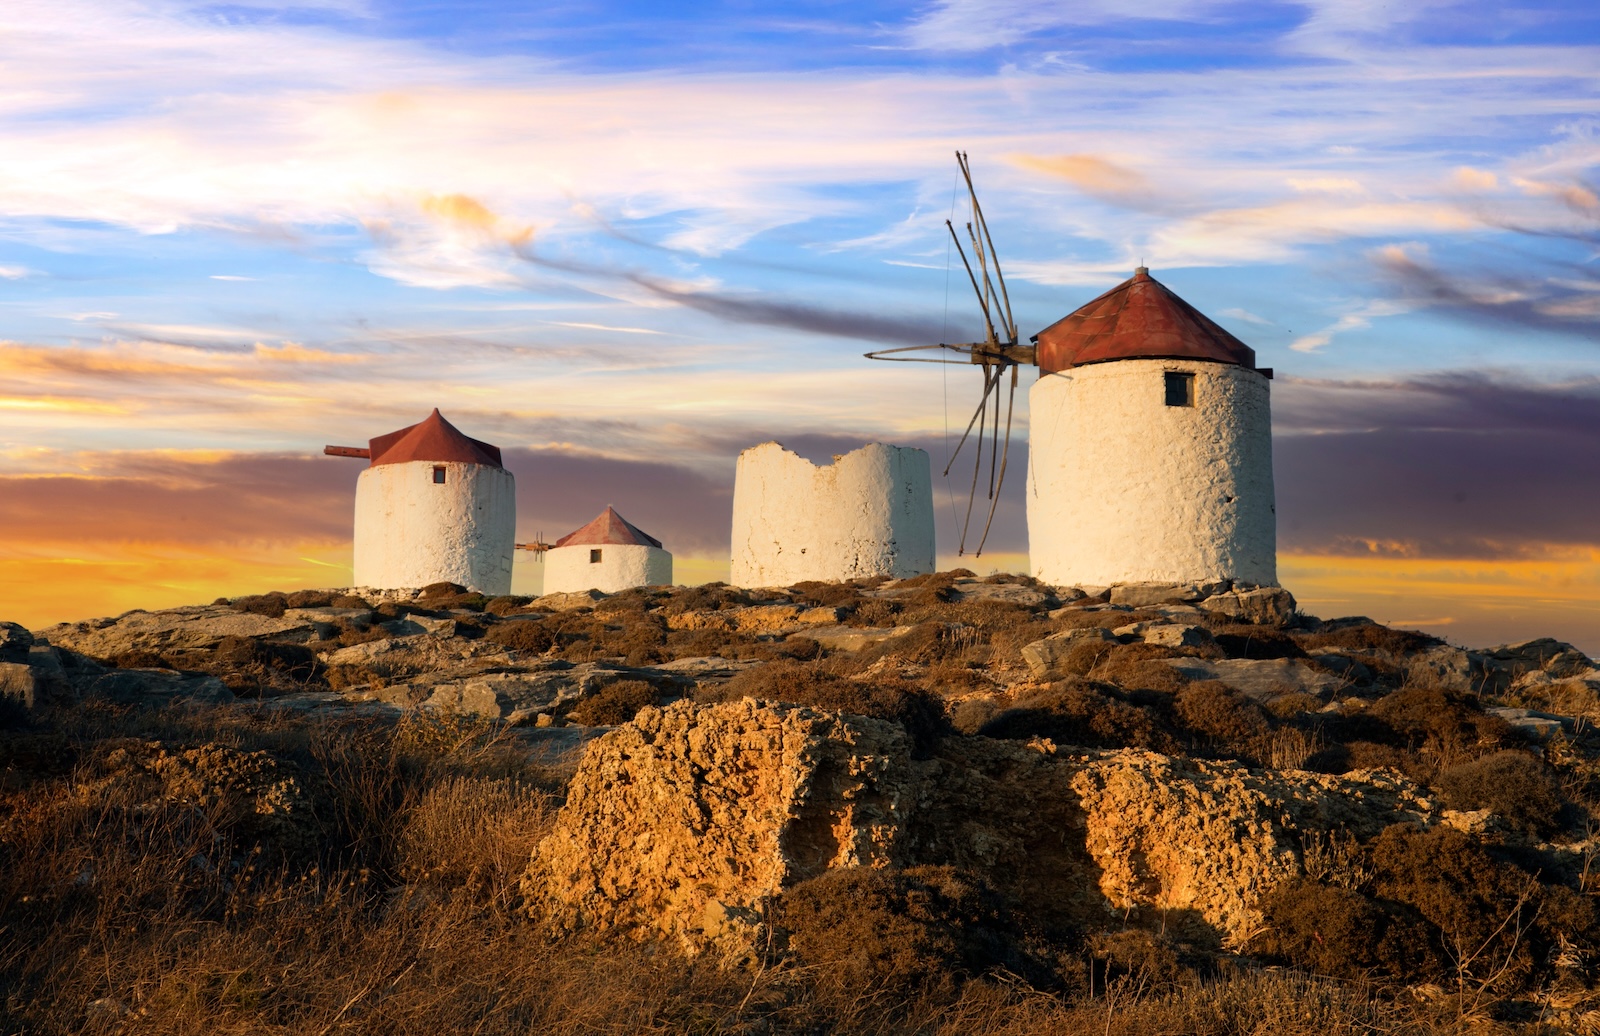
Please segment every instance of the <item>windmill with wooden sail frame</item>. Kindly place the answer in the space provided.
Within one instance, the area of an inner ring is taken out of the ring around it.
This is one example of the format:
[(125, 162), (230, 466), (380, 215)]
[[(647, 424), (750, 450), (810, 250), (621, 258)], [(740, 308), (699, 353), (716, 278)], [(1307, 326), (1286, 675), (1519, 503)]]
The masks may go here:
[[(1035, 578), (1061, 586), (1105, 586), (1127, 582), (1195, 584), (1223, 581), (1259, 587), (1276, 585), (1276, 520), (1269, 389), (1274, 371), (1258, 364), (1255, 351), (1160, 282), (1141, 263), (1132, 276), (1031, 336), (1031, 345), (1021, 345), (999, 261), (974, 187), (966, 154), (957, 153), (971, 208), (965, 246), (952, 223), (946, 222), (979, 303), (986, 334), (982, 342), (913, 346), (867, 353), (872, 359), (971, 364), (983, 368), (983, 395), (949, 462), (951, 467), (976, 428), (972, 484), (959, 550), (964, 554), (984, 466), (988, 464), (988, 514), (975, 553), (982, 553), (1006, 476), (1018, 366), (1036, 366), (1040, 377), (1029, 390), (1030, 440), (1027, 505), (1029, 565)], [(1002, 381), (1009, 374), (1004, 433), (1000, 421)]]
[[(930, 344), (878, 350), (864, 354), (871, 360), (976, 365), (982, 368), (983, 388), (981, 398), (942, 474), (948, 477), (966, 443), (976, 430), (971, 487), (957, 552), (964, 556), (976, 497), (983, 479), (985, 438), (989, 438), (987, 487), (988, 513), (973, 556), (981, 555), (994, 518), (1008, 466), (1014, 407), (1020, 365), (1036, 365), (1036, 346), (1018, 344), (1018, 331), (998, 256), (973, 184), (967, 153), (958, 151), (956, 156), (970, 204), (970, 219), (965, 223), (966, 247), (951, 220), (944, 221), (974, 290), (983, 321), (984, 340), (980, 342)], [(1001, 388), (1009, 373), (1009, 387), (1005, 394), (1004, 432), (1001, 428)], [(934, 357), (907, 355), (931, 351), (966, 357), (962, 360), (944, 355)]]

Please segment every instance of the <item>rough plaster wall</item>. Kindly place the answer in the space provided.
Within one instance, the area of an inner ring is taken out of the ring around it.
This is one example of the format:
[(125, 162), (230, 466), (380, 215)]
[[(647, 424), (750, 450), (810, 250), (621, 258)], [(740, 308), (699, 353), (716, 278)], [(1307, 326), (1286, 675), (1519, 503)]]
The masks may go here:
[[(1258, 373), (1234, 365), (1191, 361), (1124, 360), (1089, 365), (1041, 377), (1030, 391), (1030, 439), (1027, 508), (1031, 569), (1037, 578), (1052, 585), (1100, 585), (1136, 581), (1183, 582), (1227, 578), (1275, 586), (1276, 523), (1272, 467), (1269, 381)], [(1194, 373), (1194, 407), (1165, 406), (1164, 371)]]
[[(544, 593), (570, 592), (594, 589), (610, 593), (641, 586), (672, 585), (672, 555), (664, 549), (634, 544), (581, 544), (554, 548), (544, 554)], [(601, 549), (601, 563), (590, 563), (591, 549)]]
[(819, 467), (772, 441), (743, 451), (738, 460), (733, 505), (731, 581), (736, 586), (786, 586), (804, 580), (834, 581), (882, 575), (900, 578), (934, 571), (935, 545), (930, 462), (924, 450), (873, 443), (835, 459), (833, 464)]
[[(515, 531), (514, 477), (503, 469), (473, 463), (416, 461), (370, 467), (361, 473), (355, 498), (354, 585), (381, 588), (419, 587), (449, 580), (490, 595), (510, 593)], [(435, 465), (446, 468), (446, 483), (434, 484), (432, 474)]]

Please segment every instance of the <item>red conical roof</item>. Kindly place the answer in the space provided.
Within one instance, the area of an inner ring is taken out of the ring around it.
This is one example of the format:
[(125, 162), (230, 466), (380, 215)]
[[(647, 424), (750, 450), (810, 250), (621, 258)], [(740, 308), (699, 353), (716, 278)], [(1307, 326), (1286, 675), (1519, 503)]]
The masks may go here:
[(1176, 358), (1231, 363), (1255, 370), (1255, 352), (1149, 275), (1147, 268), (1139, 267), (1134, 276), (1033, 336), (1041, 372), (1048, 373), (1092, 363), (1135, 358)]
[(416, 461), (475, 463), (502, 468), (501, 451), (497, 446), (467, 437), (445, 419), (436, 408), (421, 422), (370, 440), (371, 466)]
[(582, 527), (557, 540), (554, 546), (613, 544), (625, 544), (662, 547), (662, 543), (626, 521), (609, 505), (599, 516)]

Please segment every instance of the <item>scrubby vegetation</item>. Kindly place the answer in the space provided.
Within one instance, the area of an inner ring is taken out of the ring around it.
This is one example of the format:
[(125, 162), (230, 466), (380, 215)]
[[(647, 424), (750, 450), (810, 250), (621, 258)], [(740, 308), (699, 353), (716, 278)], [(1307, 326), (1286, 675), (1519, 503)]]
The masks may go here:
[[(373, 602), (318, 590), (224, 601), (239, 613), (274, 617), (321, 608), (317, 637), (297, 644), (231, 636), (206, 649), (139, 649), (103, 663), (216, 675), (243, 701), (224, 705), (115, 703), (90, 697), (69, 707), (0, 708), (0, 1018), (5, 1032), (32, 1033), (1011, 1033), (1232, 1034), (1558, 1032), (1600, 1020), (1600, 872), (1593, 868), (1600, 820), (1600, 706), (1575, 685), (1552, 690), (1504, 674), (1465, 688), (1418, 661), (1441, 642), (1357, 619), (1266, 627), (1200, 611), (1180, 618), (1203, 632), (1179, 647), (1124, 630), (1176, 621), (1167, 612), (1089, 601), (1067, 608), (1026, 579), (1005, 576), (983, 585), (1041, 593), (1009, 599), (972, 594), (969, 573), (943, 573), (900, 583), (800, 584), (779, 601), (727, 586), (632, 591), (561, 611), (441, 583), (406, 601)], [(1029, 909), (981, 872), (950, 867), (833, 871), (795, 885), (767, 907), (773, 938), (746, 956), (685, 958), (677, 946), (546, 929), (526, 914), (519, 879), (562, 802), (578, 750), (573, 739), (536, 739), (502, 721), (412, 710), (397, 720), (268, 709), (272, 699), (304, 690), (360, 690), (395, 678), (381, 663), (329, 662), (338, 650), (409, 636), (400, 623), (453, 623), (440, 637), (512, 660), (571, 665), (603, 659), (638, 672), (592, 686), (553, 723), (611, 727), (682, 695), (707, 703), (749, 696), (901, 723), (924, 760), (951, 739), (981, 737), (1097, 749), (1125, 748), (1337, 775), (1387, 766), (1456, 812), (1450, 824), (1306, 837), (1303, 876), (1264, 891), (1262, 931), (1232, 949), (1190, 939), (1176, 919), (1130, 913), (1090, 925)], [(1265, 695), (1184, 674), (1182, 661), (1291, 660), (1327, 683)], [(1587, 718), (1538, 739), (1487, 710), (1539, 694)], [(698, 657), (741, 663), (730, 678), (695, 684), (650, 667)], [(1022, 661), (1022, 646), (1083, 629), (1043, 676)], [(830, 648), (823, 628), (872, 636), (855, 649)]]

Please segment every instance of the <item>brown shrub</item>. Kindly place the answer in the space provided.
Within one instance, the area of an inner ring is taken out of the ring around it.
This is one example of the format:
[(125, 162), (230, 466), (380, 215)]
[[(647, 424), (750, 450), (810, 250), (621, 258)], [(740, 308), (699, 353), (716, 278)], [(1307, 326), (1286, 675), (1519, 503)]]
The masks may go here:
[(1411, 631), (1393, 629), (1364, 619), (1352, 620), (1334, 620), (1322, 624), (1322, 629), (1316, 632), (1291, 634), (1303, 649), (1308, 651), (1319, 648), (1331, 648), (1362, 653), (1376, 653), (1397, 657), (1424, 651), (1443, 642), (1437, 638)]
[(1174, 947), (1163, 936), (1138, 928), (1093, 933), (1086, 941), (1090, 957), (1095, 963), (1093, 986), (1103, 989), (1116, 985), (1135, 988), (1143, 995), (1155, 995), (1177, 991), (1190, 977)]
[(370, 602), (363, 598), (355, 595), (342, 594), (333, 597), (329, 602), (329, 606), (337, 608), (358, 609), (365, 609), (370, 608)]
[(1176, 719), (1188, 733), (1194, 744), (1222, 754), (1253, 760), (1261, 759), (1271, 725), (1267, 713), (1258, 704), (1217, 681), (1204, 681), (1187, 686), (1177, 693), (1175, 704)]
[(380, 673), (366, 666), (344, 665), (332, 665), (326, 671), (325, 677), (329, 689), (334, 691), (361, 690), (383, 685), (384, 678)]
[(447, 887), (468, 887), (478, 895), (492, 897), (509, 909), (516, 885), (536, 844), (553, 823), (552, 797), (548, 793), (515, 778), (449, 777), (428, 788), (406, 816), (400, 837), (398, 870), (407, 880)]
[(646, 613), (642, 610), (629, 610), (620, 615), (611, 615), (607, 618), (621, 618), (621, 627), (613, 628), (608, 626), (597, 631), (596, 644), (602, 654), (622, 657), (629, 666), (645, 666), (668, 660), (668, 631), (664, 621), (660, 616)]
[(898, 996), (947, 990), (986, 972), (1002, 969), (1018, 974), (1042, 971), (1018, 951), (1020, 940), (1001, 899), (978, 878), (947, 867), (924, 866), (900, 870), (849, 868), (830, 871), (788, 889), (777, 903), (774, 921), (787, 932), (789, 948), (813, 970), (819, 984), (859, 997), (885, 993)]
[[(854, 653), (854, 669), (863, 670), (883, 658), (890, 657), (926, 665), (972, 659), (975, 649), (984, 649), (987, 638), (976, 628), (928, 620), (917, 625), (906, 632)], [(987, 659), (987, 649), (976, 652)]]
[(417, 595), (420, 600), (454, 597), (468, 592), (466, 586), (447, 581), (441, 581), (422, 587)]
[(584, 697), (571, 712), (572, 719), (583, 726), (618, 726), (631, 721), (642, 707), (659, 703), (660, 695), (656, 688), (647, 682), (634, 680), (623, 680), (608, 684), (597, 691)]
[(1303, 714), (1320, 712), (1325, 703), (1318, 696), (1300, 692), (1279, 695), (1266, 703), (1266, 707), (1273, 716), (1282, 719), (1286, 719)]
[[(1175, 694), (1189, 683), (1189, 679), (1161, 659), (1185, 656), (1185, 651), (1154, 644), (1135, 643), (1123, 645), (1112, 644), (1087, 673), (1092, 679), (1114, 684), (1127, 690), (1151, 690)], [(1077, 649), (1069, 655), (1069, 665), (1077, 662)], [(1097, 643), (1091, 641), (1082, 647), (1092, 647)]]
[(1559, 829), (1563, 803), (1560, 788), (1551, 769), (1525, 751), (1505, 750), (1443, 770), (1435, 782), (1452, 808), (1466, 810), (1489, 809), (1516, 828), (1540, 835), (1548, 835)]
[(1364, 712), (1364, 717), (1384, 724), (1391, 733), (1387, 739), (1376, 737), (1372, 739), (1415, 748), (1420, 758), (1431, 768), (1446, 768), (1516, 742), (1515, 734), (1501, 718), (1485, 714), (1475, 698), (1427, 687), (1408, 687), (1380, 699)]
[[(1375, 874), (1373, 895), (1407, 905), (1429, 924), (1437, 962), (1460, 964), (1471, 974), (1486, 976), (1505, 967), (1501, 982), (1508, 986), (1526, 977), (1536, 961), (1535, 946), (1524, 930), (1534, 919), (1542, 890), (1531, 874), (1497, 859), (1462, 832), (1442, 826), (1425, 833), (1407, 825), (1393, 825), (1374, 841), (1370, 851)], [(1576, 936), (1592, 941), (1593, 932), (1574, 932)]]
[(949, 588), (959, 579), (976, 578), (975, 573), (965, 568), (958, 568), (949, 571), (929, 573), (903, 579), (896, 584), (896, 589), (909, 588)]
[(1379, 975), (1402, 980), (1415, 980), (1436, 974), (1439, 963), (1425, 927), (1414, 914), (1395, 904), (1384, 905), (1353, 889), (1303, 880), (1287, 882), (1266, 896), (1260, 906), (1269, 929), (1255, 944), (1254, 951), (1281, 958), (1320, 974), (1357, 978)]
[(233, 599), (230, 603), (235, 610), (246, 613), (263, 615), (268, 617), (281, 618), (286, 610), (287, 596), (280, 592), (271, 592), (266, 594), (245, 596)]
[(534, 599), (526, 596), (505, 595), (492, 598), (485, 605), (484, 609), (487, 613), (497, 616), (504, 616), (512, 614), (524, 608)]
[(983, 736), (1016, 740), (1044, 737), (1058, 743), (1111, 748), (1131, 747), (1171, 752), (1176, 744), (1161, 724), (1154, 709), (1142, 708), (1117, 696), (1115, 690), (1079, 679), (1055, 684), (1019, 697), (1012, 707), (999, 712), (975, 730)]
[(557, 641), (556, 633), (544, 620), (517, 620), (498, 622), (487, 630), (484, 639), (515, 651), (541, 655), (556, 645)]
[(675, 589), (662, 609), (667, 615), (674, 615), (692, 611), (718, 610), (746, 606), (751, 603), (750, 596), (740, 589), (731, 587), (724, 583), (716, 582), (693, 587)]
[(853, 583), (831, 583), (815, 581), (803, 581), (789, 588), (797, 603), (825, 607), (852, 607), (861, 601), (860, 588)]
[(1214, 621), (1211, 630), (1214, 638), (1228, 658), (1262, 659), (1305, 658), (1307, 654), (1293, 636), (1269, 627), (1235, 623), (1231, 621), (1220, 623)]
[(978, 734), (983, 727), (1002, 713), (1004, 706), (994, 698), (989, 696), (969, 698), (959, 701), (950, 712), (950, 720), (953, 730), (964, 735)]
[(846, 624), (863, 627), (890, 627), (898, 625), (903, 606), (899, 601), (888, 598), (868, 598), (861, 601), (846, 619)]

